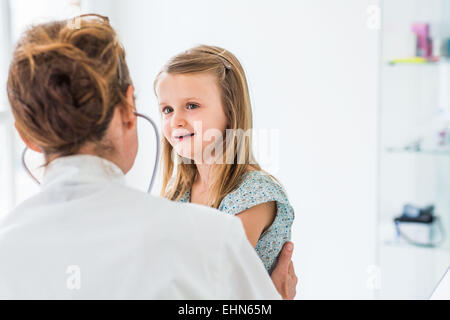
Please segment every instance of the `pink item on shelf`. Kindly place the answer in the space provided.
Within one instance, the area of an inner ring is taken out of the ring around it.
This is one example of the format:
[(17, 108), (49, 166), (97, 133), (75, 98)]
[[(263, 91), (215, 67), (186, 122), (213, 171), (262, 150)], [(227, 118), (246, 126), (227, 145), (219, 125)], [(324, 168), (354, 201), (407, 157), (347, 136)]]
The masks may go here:
[(429, 58), (432, 54), (432, 49), (431, 40), (429, 37), (429, 24), (425, 23), (414, 23), (412, 26), (412, 31), (416, 34), (417, 40), (416, 51), (416, 55), (420, 57), (424, 57)]

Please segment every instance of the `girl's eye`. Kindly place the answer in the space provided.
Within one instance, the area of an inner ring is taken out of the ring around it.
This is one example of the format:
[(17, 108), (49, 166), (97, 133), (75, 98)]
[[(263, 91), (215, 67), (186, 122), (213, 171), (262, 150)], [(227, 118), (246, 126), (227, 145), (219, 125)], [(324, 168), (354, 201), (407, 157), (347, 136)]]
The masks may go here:
[(191, 110), (191, 109), (195, 109), (199, 107), (198, 105), (191, 103), (187, 105), (187, 108)]
[(170, 107), (164, 107), (162, 111), (163, 114), (167, 114), (173, 111), (174, 110)]

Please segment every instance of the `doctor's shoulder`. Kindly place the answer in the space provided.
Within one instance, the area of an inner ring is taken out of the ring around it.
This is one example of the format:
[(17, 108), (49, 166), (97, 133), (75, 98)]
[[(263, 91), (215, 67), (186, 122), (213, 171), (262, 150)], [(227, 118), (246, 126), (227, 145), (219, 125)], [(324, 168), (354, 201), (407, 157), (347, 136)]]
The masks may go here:
[(19, 219), (27, 219), (28, 216), (32, 217), (35, 210), (40, 208), (45, 205), (42, 195), (40, 193), (24, 200), (15, 207), (6, 213), (0, 220), (0, 231), (12, 230), (8, 227), (16, 224)]
[(197, 204), (178, 202), (152, 196), (153, 202), (157, 202), (162, 213), (169, 223), (164, 228), (168, 245), (164, 247), (164, 251), (171, 251), (176, 258), (178, 269), (183, 270), (193, 279), (202, 283), (207, 283), (209, 290), (208, 299), (279, 299), (279, 295), (258, 256), (248, 240), (241, 220), (233, 215), (227, 215), (213, 208)]
[[(147, 194), (124, 188), (124, 193), (130, 193), (125, 196), (130, 203), (134, 203), (134, 210), (141, 212), (138, 214), (145, 224), (145, 219), (151, 225), (157, 224), (163, 229), (166, 234), (178, 239), (184, 239), (200, 241), (212, 242), (226, 236), (226, 234), (230, 228), (235, 228), (235, 220), (239, 220), (238, 218), (222, 214), (219, 210), (205, 206), (191, 203), (176, 202), (162, 197)], [(139, 202), (139, 208), (136, 206)]]

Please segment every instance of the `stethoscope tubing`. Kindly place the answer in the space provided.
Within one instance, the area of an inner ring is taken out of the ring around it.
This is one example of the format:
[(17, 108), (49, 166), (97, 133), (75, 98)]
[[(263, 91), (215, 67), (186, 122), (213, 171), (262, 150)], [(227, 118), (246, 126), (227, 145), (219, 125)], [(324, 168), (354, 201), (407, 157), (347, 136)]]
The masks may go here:
[[(155, 182), (160, 160), (160, 135), (156, 123), (149, 117), (145, 115), (141, 114), (137, 112), (134, 112), (136, 116), (143, 118), (149, 122), (154, 130), (156, 139), (156, 151), (155, 162), (154, 160), (155, 165), (152, 173), (150, 183), (148, 188), (147, 193), (151, 193)], [(23, 151), (21, 156), (22, 164), (25, 170), (30, 177), (39, 185), (41, 184), (39, 180), (33, 175), (26, 164), (25, 157), (29, 147), (25, 147)]]

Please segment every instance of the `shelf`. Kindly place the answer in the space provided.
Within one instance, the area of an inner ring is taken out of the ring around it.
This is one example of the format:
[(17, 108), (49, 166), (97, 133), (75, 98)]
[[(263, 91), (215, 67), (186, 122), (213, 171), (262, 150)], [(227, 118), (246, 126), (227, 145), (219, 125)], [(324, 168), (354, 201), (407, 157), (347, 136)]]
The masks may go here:
[(428, 61), (430, 62), (418, 63), (409, 63), (405, 62), (399, 63), (395, 63), (387, 62), (386, 65), (390, 67), (403, 66), (436, 66), (443, 63), (438, 61), (436, 62)]
[(419, 149), (393, 148), (386, 148), (385, 151), (389, 153), (399, 153), (408, 154), (406, 153), (415, 154), (433, 155), (440, 156), (450, 156), (450, 149)]
[(447, 255), (448, 255), (450, 259), (450, 248), (449, 246), (445, 244), (440, 246), (430, 247), (420, 246), (416, 246), (403, 242), (399, 242), (398, 240), (391, 238), (393, 239), (385, 239), (382, 241), (382, 245), (386, 247), (402, 249), (410, 250), (411, 251), (415, 250), (422, 251), (432, 251)]
[(418, 57), (412, 57), (408, 58), (402, 58), (392, 59), (387, 62), (387, 65), (390, 66), (422, 66), (438, 65), (442, 63), (450, 63), (449, 58), (445, 57), (438, 59), (440, 60), (435, 60)]
[(450, 57), (443, 57), (436, 61), (432, 60), (411, 60), (407, 58), (408, 59), (393, 59), (386, 62), (385, 65), (389, 67), (404, 66), (412, 66), (416, 67), (425, 66), (434, 66), (445, 65), (450, 64)]
[[(380, 223), (380, 232), (379, 237), (381, 245), (388, 247), (395, 248), (412, 251), (414, 250), (425, 251), (432, 251), (439, 252), (447, 254), (450, 259), (450, 239), (446, 237), (447, 231), (444, 225), (440, 226), (445, 230), (441, 234), (442, 230), (439, 230), (439, 237), (443, 237), (443, 241), (435, 246), (425, 246), (415, 245), (408, 243), (404, 240), (398, 237), (396, 228), (394, 227), (394, 223), (390, 221), (389, 222), (385, 221), (385, 222)], [(441, 238), (432, 240), (435, 241), (441, 239)]]

